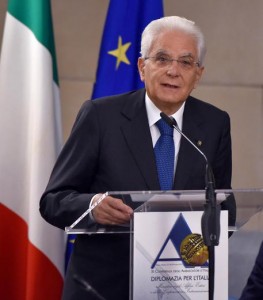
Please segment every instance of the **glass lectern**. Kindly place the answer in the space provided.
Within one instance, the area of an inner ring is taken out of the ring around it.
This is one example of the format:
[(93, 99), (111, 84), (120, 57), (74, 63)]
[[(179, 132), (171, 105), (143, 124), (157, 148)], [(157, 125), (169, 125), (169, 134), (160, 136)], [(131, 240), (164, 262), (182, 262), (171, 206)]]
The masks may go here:
[[(207, 261), (205, 248), (200, 238), (200, 222), (206, 200), (205, 190), (177, 191), (114, 191), (103, 194), (97, 203), (84, 212), (71, 226), (65, 228), (66, 234), (114, 234), (125, 233), (130, 234), (131, 242), (131, 250), (130, 299), (138, 299), (138, 293), (133, 285), (136, 280), (135, 276), (141, 276), (140, 281), (142, 288), (149, 289), (149, 293), (144, 294), (144, 300), (151, 299), (174, 299), (176, 292), (176, 299), (206, 299), (206, 294), (200, 292), (206, 289), (207, 275)], [(222, 257), (220, 264), (221, 271), (228, 270), (228, 233), (237, 231), (250, 220), (250, 218), (262, 210), (263, 198), (263, 189), (238, 189), (234, 190), (215, 190), (217, 205), (231, 197), (235, 197), (237, 212), (235, 226), (228, 226), (227, 219), (227, 212), (221, 210), (221, 230), (220, 241), (223, 245), (218, 251)], [(118, 198), (134, 209), (134, 217), (129, 224), (124, 224), (120, 226), (103, 226), (90, 221), (88, 226), (83, 228), (83, 219), (88, 218), (93, 209), (103, 201), (109, 195)], [(149, 261), (149, 271), (144, 278), (138, 270), (134, 271), (138, 245), (134, 240), (138, 230), (142, 227), (148, 228), (149, 225), (148, 236), (146, 236), (147, 246), (160, 240), (162, 247), (150, 258), (148, 250), (140, 244), (139, 255), (143, 254), (145, 260)], [(172, 227), (162, 236), (165, 226), (171, 221)], [(156, 224), (154, 232), (147, 222)], [(225, 288), (228, 289), (228, 276), (225, 277)], [(168, 251), (174, 251), (173, 259), (169, 256)], [(136, 220), (140, 220), (139, 226), (135, 224)], [(157, 240), (151, 237), (161, 235)], [(203, 259), (202, 264), (199, 259)], [(157, 227), (156, 223), (160, 222)]]

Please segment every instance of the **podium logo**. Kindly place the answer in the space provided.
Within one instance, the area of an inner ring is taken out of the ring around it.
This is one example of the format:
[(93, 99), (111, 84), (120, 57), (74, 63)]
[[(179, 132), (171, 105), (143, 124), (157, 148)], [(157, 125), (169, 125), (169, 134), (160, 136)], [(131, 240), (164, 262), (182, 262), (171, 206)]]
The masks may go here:
[[(159, 252), (152, 264), (151, 269), (155, 268), (155, 267), (158, 262), (181, 261), (185, 267), (194, 267), (198, 265), (207, 266), (207, 262), (208, 254), (207, 247), (202, 243), (202, 239), (201, 235), (193, 234), (187, 223), (185, 219), (181, 213), (175, 223), (168, 235)], [(193, 261), (198, 262), (199, 263), (192, 263), (193, 260), (188, 260), (181, 256), (182, 250), (182, 245), (184, 245), (183, 250), (186, 251), (185, 240), (192, 241), (192, 243), (188, 248), (190, 251), (190, 246), (193, 251), (193, 255), (197, 258), (202, 255), (203, 260), (201, 261), (197, 259)], [(174, 257), (164, 257), (167, 247), (171, 245), (174, 247), (175, 253)], [(196, 236), (198, 235), (198, 239), (194, 238), (187, 238), (190, 237)], [(193, 243), (198, 240), (198, 244)]]

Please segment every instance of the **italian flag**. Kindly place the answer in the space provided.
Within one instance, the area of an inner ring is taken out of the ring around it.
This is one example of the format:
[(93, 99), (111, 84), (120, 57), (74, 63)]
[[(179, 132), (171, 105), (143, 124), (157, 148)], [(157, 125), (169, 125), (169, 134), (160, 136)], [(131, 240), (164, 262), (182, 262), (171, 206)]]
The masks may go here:
[(44, 190), (62, 142), (58, 80), (52, 28), (50, 0), (9, 0), (5, 23), (0, 62), (0, 135), (1, 139), (0, 154), (0, 236), (1, 240), (0, 253), (0, 298), (11, 300), (61, 300), (64, 267), (65, 237), (63, 231), (51, 226), (42, 219), (39, 212), (39, 200)]

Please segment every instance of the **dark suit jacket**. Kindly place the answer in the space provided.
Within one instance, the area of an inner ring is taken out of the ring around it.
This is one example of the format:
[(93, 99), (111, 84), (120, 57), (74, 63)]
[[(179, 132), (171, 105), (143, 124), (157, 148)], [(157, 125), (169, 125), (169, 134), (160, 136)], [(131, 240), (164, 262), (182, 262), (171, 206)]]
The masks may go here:
[[(109, 191), (160, 190), (154, 154), (144, 100), (145, 89), (122, 95), (114, 96), (86, 102), (81, 109), (69, 138), (56, 163), (46, 190), (41, 199), (40, 210), (43, 217), (50, 223), (63, 229), (74, 222), (84, 211), (88, 209), (90, 200), (94, 194)], [(129, 235), (80, 235), (76, 240), (65, 285), (64, 299), (82, 299), (82, 292), (77, 282), (72, 278), (76, 274), (104, 296), (107, 300), (128, 299), (129, 259)], [(230, 122), (228, 114), (202, 101), (189, 97), (186, 102), (183, 119), (183, 131), (193, 142), (202, 141), (201, 149), (207, 156), (213, 168), (217, 188), (231, 188), (231, 151)], [(203, 157), (190, 145), (182, 138), (175, 177), (174, 189), (205, 189), (205, 162)], [(232, 222), (235, 217), (235, 205), (232, 199), (222, 205), (230, 210)], [(83, 299), (92, 299), (92, 290), (89, 290), (90, 298), (83, 292)]]
[(240, 300), (262, 300), (263, 298), (263, 241), (256, 259), (255, 264), (251, 273), (249, 277), (246, 285), (241, 296)]

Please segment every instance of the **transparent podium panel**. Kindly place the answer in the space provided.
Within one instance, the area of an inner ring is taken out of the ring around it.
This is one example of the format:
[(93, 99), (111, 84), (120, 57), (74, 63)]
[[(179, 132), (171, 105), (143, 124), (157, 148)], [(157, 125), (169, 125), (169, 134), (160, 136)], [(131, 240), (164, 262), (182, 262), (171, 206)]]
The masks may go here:
[[(101, 196), (97, 203), (92, 206), (80, 216), (76, 220), (73, 224), (65, 228), (66, 234), (108, 234), (129, 233), (133, 232), (132, 222), (118, 226), (101, 225), (94, 222), (93, 218), (91, 216), (93, 210), (104, 201), (107, 196), (111, 196), (120, 199), (126, 204), (133, 208), (135, 212), (145, 212), (184, 211), (203, 211), (206, 201), (206, 194), (204, 190), (185, 190), (183, 191), (174, 190), (170, 191), (119, 191), (107, 192)], [(246, 224), (251, 217), (262, 210), (263, 202), (263, 189), (238, 189), (234, 190), (215, 190), (217, 204), (223, 203), (231, 197), (234, 197), (236, 204), (236, 225), (228, 228), (229, 231), (236, 231), (245, 224)]]

